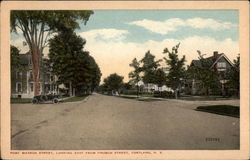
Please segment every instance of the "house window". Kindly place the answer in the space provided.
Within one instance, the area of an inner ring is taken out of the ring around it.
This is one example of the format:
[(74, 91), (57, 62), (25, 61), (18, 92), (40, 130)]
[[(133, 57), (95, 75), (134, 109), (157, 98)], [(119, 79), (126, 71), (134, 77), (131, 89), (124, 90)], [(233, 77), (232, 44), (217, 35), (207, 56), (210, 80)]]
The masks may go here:
[(222, 70), (222, 72), (226, 70), (226, 63), (224, 62), (218, 62), (217, 65), (217, 70), (221, 72)]
[(30, 83), (30, 91), (33, 92), (33, 83)]
[(16, 91), (18, 92), (22, 92), (22, 84), (19, 82), (17, 82), (16, 85)]
[(218, 68), (218, 71), (221, 72), (226, 71), (226, 68)]
[(226, 63), (224, 62), (218, 62), (217, 64), (217, 68), (226, 68)]
[(22, 72), (16, 72), (16, 79), (20, 80), (22, 76)]
[(30, 73), (30, 80), (33, 80), (33, 74), (31, 70)]

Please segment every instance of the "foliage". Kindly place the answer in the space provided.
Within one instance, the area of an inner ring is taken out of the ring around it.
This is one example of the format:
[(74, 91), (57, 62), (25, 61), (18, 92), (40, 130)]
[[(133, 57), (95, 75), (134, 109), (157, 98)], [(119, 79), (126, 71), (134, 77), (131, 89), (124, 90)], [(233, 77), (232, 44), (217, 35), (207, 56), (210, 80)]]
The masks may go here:
[(138, 83), (141, 79), (140, 74), (142, 70), (141, 66), (140, 68), (140, 63), (138, 62), (136, 58), (135, 57), (130, 65), (129, 63), (129, 66), (134, 68), (134, 70), (129, 73), (130, 82), (131, 82), (136, 85), (137, 91), (137, 93), (135, 94), (139, 95), (139, 85)]
[(233, 89), (236, 93), (234, 94), (239, 95), (240, 87), (240, 56), (239, 56), (232, 62), (234, 62), (234, 66), (232, 67), (231, 68), (226, 74), (227, 79), (229, 80), (226, 84), (227, 87), (231, 89), (231, 92), (233, 92)]
[(129, 78), (131, 78), (131, 79), (130, 81), (136, 84), (137, 83), (141, 80), (140, 73), (141, 73), (141, 69), (140, 64), (135, 57), (134, 59), (133, 59), (131, 64), (129, 64), (129, 66), (134, 68), (134, 70), (129, 73)]
[(89, 58), (89, 64), (90, 64), (89, 68), (89, 72), (90, 72), (92, 77), (91, 80), (91, 84), (90, 87), (92, 92), (96, 87), (98, 87), (99, 86), (102, 74), (98, 65), (95, 60), (92, 56), (87, 57)]
[(164, 73), (163, 69), (160, 68), (156, 70), (154, 75), (155, 81), (154, 79), (155, 83), (159, 86), (157, 87), (161, 87), (166, 84), (166, 78), (167, 80), (166, 76), (167, 78), (165, 71)]
[(185, 87), (184, 90), (184, 94), (188, 95), (192, 95), (191, 94), (192, 91), (190, 87)]
[(123, 83), (122, 87), (123, 89), (128, 90), (132, 89), (134, 87), (129, 83), (131, 82), (126, 82), (128, 83)]
[(20, 50), (18, 48), (12, 45), (11, 45), (10, 49), (11, 55), (11, 71), (13, 71), (21, 68), (20, 57), (19, 58)]
[(164, 57), (165, 60), (167, 65), (170, 67), (169, 72), (167, 76), (167, 84), (174, 90), (176, 94), (176, 99), (177, 97), (177, 90), (179, 90), (181, 84), (181, 80), (184, 78), (185, 74), (184, 61), (185, 63), (185, 56), (183, 56), (180, 60), (178, 57), (178, 51), (180, 43), (173, 47), (171, 52), (167, 49), (169, 48), (165, 48), (163, 52), (164, 53), (168, 54), (168, 58), (166, 58)]
[(123, 78), (125, 78), (115, 73), (112, 73), (114, 74), (110, 74), (107, 78), (104, 79), (104, 88), (105, 88), (109, 91), (117, 91), (122, 87), (123, 83)]
[(154, 93), (154, 97), (168, 98), (174, 98), (175, 96), (173, 92), (168, 91), (164, 91), (160, 92), (161, 91), (155, 91)]
[(77, 88), (78, 91), (90, 89), (92, 90), (99, 85), (101, 74), (100, 70), (93, 57), (89, 55), (89, 52), (83, 51), (83, 47), (85, 44), (87, 42), (71, 30), (67, 31), (68, 32), (63, 32), (57, 35), (49, 41), (50, 46), (49, 47), (49, 57), (52, 64), (53, 71), (58, 77), (58, 82), (63, 84), (70, 83), (72, 84), (72, 87)]
[(123, 89), (121, 93), (125, 95), (135, 95), (139, 92), (137, 90), (127, 89), (124, 90)]
[(147, 51), (145, 55), (141, 61), (140, 62), (142, 63), (141, 72), (142, 70), (144, 74), (142, 78), (143, 78), (143, 82), (147, 84), (148, 83), (155, 83), (155, 77), (154, 77), (156, 69), (160, 66), (159, 62), (162, 60), (155, 61), (155, 56), (150, 53), (150, 51)]
[(22, 11), (12, 10), (11, 13), (11, 31), (17, 33), (18, 29), (21, 30), (22, 33), (27, 45), (28, 45), (32, 58), (32, 68), (34, 80), (34, 86), (35, 95), (39, 94), (40, 65), (42, 54), (44, 49), (47, 45), (47, 41), (51, 34), (55, 32), (64, 32), (70, 29), (72, 30), (78, 28), (79, 28), (79, 19), (85, 23), (88, 21), (89, 17), (93, 12), (91, 11), (36, 11), (30, 10)]

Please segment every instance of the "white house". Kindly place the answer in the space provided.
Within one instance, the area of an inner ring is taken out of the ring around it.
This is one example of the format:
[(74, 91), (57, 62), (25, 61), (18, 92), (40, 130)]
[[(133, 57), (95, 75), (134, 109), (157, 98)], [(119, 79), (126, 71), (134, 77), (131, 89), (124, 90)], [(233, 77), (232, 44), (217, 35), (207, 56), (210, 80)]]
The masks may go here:
[(155, 91), (165, 91), (174, 92), (171, 88), (165, 85), (161, 86), (163, 87), (158, 87), (158, 85), (156, 84), (151, 83), (145, 84), (144, 83), (141, 79), (136, 85), (138, 85), (140, 89), (140, 91), (149, 93), (153, 93)]

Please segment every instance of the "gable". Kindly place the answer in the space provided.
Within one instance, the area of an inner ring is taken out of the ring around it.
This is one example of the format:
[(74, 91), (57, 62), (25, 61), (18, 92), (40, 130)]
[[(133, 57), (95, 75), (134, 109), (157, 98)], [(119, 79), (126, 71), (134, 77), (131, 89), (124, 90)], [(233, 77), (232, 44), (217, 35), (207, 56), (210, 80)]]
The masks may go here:
[(233, 63), (224, 55), (226, 54), (220, 54), (222, 55), (218, 57), (216, 61), (215, 61), (211, 67), (211, 68), (215, 66), (216, 64), (217, 66), (217, 63), (221, 62), (225, 62), (226, 64), (226, 68), (229, 68), (233, 66)]

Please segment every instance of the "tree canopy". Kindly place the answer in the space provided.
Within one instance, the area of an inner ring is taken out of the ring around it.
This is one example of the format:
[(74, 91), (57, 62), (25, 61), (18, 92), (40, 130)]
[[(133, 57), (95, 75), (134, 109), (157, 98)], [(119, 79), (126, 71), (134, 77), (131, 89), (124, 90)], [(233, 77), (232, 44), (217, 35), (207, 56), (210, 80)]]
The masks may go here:
[(155, 81), (154, 75), (156, 70), (160, 65), (159, 62), (162, 60), (155, 61), (155, 57), (154, 55), (149, 52), (151, 51), (147, 51), (145, 54), (145, 55), (140, 62), (142, 63), (141, 71), (144, 73), (142, 77), (144, 83), (154, 83)]
[(44, 49), (47, 45), (47, 41), (51, 34), (55, 32), (63, 32), (70, 29), (73, 30), (80, 27), (79, 24), (79, 20), (84, 22), (85, 25), (93, 11), (41, 11), (43, 10), (36, 11), (30, 10), (22, 11), (12, 10), (11, 13), (11, 31), (17, 33), (18, 29), (20, 30), (29, 48), (32, 58), (32, 69), (34, 80), (34, 89), (35, 95), (39, 95), (39, 82), (40, 72), (39, 72), (42, 54)]
[(123, 81), (124, 77), (119, 75), (115, 73), (112, 74), (111, 74), (106, 78), (104, 80), (104, 88), (106, 88), (111, 91), (117, 91), (122, 87), (123, 83)]
[(167, 49), (169, 48), (165, 48), (163, 52), (164, 53), (168, 54), (168, 58), (166, 58), (164, 57), (165, 60), (167, 65), (169, 66), (169, 72), (167, 76), (167, 84), (175, 91), (176, 99), (177, 97), (177, 90), (179, 90), (181, 84), (181, 80), (184, 78), (185, 70), (184, 64), (185, 62), (185, 56), (179, 59), (178, 55), (178, 51), (180, 44), (180, 43), (173, 47), (171, 52)]
[(155, 72), (155, 75), (154, 73), (155, 81), (154, 79), (155, 83), (159, 86), (157, 87), (161, 87), (166, 84), (167, 77), (166, 79), (167, 76), (165, 72), (164, 72), (162, 68), (158, 68)]
[(141, 79), (140, 72), (141, 74), (142, 68), (140, 66), (140, 61), (139, 63), (135, 57), (129, 65), (131, 68), (132, 66), (134, 70), (129, 73), (130, 82), (132, 82), (135, 86), (136, 84), (137, 92), (137, 96), (139, 96), (139, 85), (138, 83)]
[(236, 93), (239, 97), (240, 89), (240, 56), (239, 56), (232, 62), (234, 62), (234, 66), (232, 67), (231, 68), (226, 74), (227, 79), (230, 80), (226, 83), (227, 87), (228, 87), (232, 89), (236, 90), (237, 93)]
[(55, 36), (49, 42), (49, 58), (52, 64), (53, 71), (58, 77), (58, 82), (60, 83), (67, 84), (71, 83), (73, 88), (77, 88), (79, 93), (79, 90), (85, 90), (90, 89), (92, 90), (99, 85), (101, 74), (100, 70), (98, 66), (93, 57), (89, 55), (89, 52), (83, 50), (84, 44), (85, 46), (86, 41), (79, 36), (76, 35), (71, 29), (66, 32), (62, 32)]
[(21, 67), (19, 53), (20, 55), (20, 50), (16, 47), (12, 45), (11, 45), (10, 49), (11, 57), (11, 71), (13, 71), (17, 69), (20, 69)]
[(140, 68), (140, 63), (138, 62), (136, 58), (135, 57), (129, 65), (131, 67), (133, 67), (133, 72), (132, 70), (129, 74), (129, 78), (131, 79), (130, 81), (136, 84), (137, 83), (141, 80), (140, 74), (142, 70), (141, 66)]

